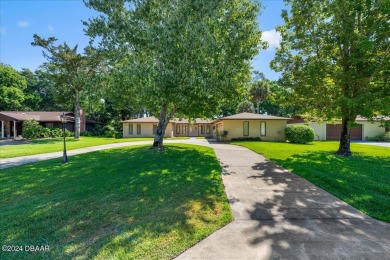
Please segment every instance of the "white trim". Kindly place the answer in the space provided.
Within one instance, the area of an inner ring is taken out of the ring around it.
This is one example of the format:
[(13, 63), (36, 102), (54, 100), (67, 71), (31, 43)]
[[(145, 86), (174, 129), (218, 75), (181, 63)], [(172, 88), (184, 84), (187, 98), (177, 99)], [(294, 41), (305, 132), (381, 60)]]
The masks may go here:
[(14, 130), (14, 138), (17, 138), (16, 125), (16, 121), (12, 121), (14, 122), (13, 132)]
[(2, 135), (1, 133), (1, 138), (4, 138), (4, 121), (1, 121), (1, 129)]

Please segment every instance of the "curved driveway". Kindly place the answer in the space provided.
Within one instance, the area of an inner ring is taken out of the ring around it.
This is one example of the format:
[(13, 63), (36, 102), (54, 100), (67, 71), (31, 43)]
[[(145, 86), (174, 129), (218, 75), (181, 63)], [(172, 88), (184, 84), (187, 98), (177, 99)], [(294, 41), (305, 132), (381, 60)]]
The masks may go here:
[[(302, 178), (276, 165), (262, 156), (244, 147), (192, 139), (165, 141), (165, 143), (185, 143), (209, 146), (213, 148), (222, 166), (222, 176), (225, 189), (233, 213), (234, 221), (217, 231), (177, 257), (177, 259), (390, 259), (390, 224), (373, 219)], [(0, 169), (37, 161), (61, 157), (62, 152), (47, 154), (5, 159), (1, 159)], [(69, 151), (68, 155), (84, 153), (105, 149), (133, 145), (150, 144), (150, 141), (143, 142), (121, 143), (85, 148)]]
[(390, 259), (390, 224), (376, 220), (364, 214), (306, 180), (282, 168), (247, 148), (225, 144), (211, 144), (223, 168), (222, 177), (226, 192), (235, 220), (214, 233), (180, 255), (176, 259), (328, 259)]

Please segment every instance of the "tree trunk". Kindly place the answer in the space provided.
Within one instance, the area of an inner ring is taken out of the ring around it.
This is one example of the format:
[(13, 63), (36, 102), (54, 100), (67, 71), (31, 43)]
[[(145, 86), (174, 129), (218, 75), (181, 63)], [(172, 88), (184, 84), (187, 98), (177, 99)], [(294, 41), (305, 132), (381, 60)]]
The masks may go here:
[(79, 93), (80, 92), (76, 91), (75, 104), (75, 139), (79, 139), (80, 135), (80, 108)]
[(351, 118), (347, 117), (343, 117), (342, 122), (341, 138), (340, 139), (339, 148), (336, 154), (344, 156), (351, 156), (352, 154), (351, 150), (350, 149), (350, 136), (351, 128), (349, 127), (349, 123), (352, 121)]
[(174, 109), (169, 113), (167, 113), (167, 105), (163, 105), (163, 106), (160, 112), (159, 121), (156, 131), (152, 148), (157, 148), (160, 150), (164, 150), (163, 141), (163, 140), (165, 133), (166, 128), (168, 124), (174, 113)]

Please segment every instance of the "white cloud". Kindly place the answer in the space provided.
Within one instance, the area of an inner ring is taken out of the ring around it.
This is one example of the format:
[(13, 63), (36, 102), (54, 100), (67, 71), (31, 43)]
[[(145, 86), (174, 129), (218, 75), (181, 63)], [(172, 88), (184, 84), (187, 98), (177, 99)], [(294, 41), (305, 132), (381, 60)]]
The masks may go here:
[(282, 39), (281, 34), (274, 29), (271, 30), (262, 32), (261, 40), (268, 42), (269, 47), (268, 48), (268, 49), (280, 47), (280, 43)]
[(48, 30), (50, 31), (54, 31), (54, 27), (52, 25), (48, 25)]
[(25, 21), (19, 21), (18, 24), (18, 26), (24, 28), (29, 27), (29, 22)]

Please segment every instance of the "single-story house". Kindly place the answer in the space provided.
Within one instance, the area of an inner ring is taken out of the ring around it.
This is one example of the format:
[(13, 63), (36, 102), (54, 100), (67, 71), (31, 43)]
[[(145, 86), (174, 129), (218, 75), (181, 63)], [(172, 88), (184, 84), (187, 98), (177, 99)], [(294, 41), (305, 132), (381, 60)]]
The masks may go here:
[[(307, 121), (301, 116), (294, 116), (294, 118), (288, 121), (288, 125), (293, 125), (302, 124), (307, 125), (313, 128), (315, 132), (315, 140), (340, 140), (341, 134), (341, 128), (342, 126), (340, 121), (330, 122), (324, 122), (320, 123), (313, 121)], [(390, 117), (382, 117), (378, 118), (373, 122), (368, 121), (365, 117), (357, 116), (356, 121), (359, 125), (351, 129), (351, 140), (365, 140), (369, 137), (373, 137), (385, 133), (386, 129), (381, 122), (384, 121), (390, 120)]]
[[(1, 131), (1, 138), (15, 138), (22, 135), (23, 131), (23, 122), (28, 120), (33, 119), (39, 122), (43, 127), (52, 128), (62, 128), (62, 125), (60, 117), (63, 113), (67, 114), (69, 118), (75, 117), (73, 112), (55, 111), (56, 112), (33, 111), (0, 111)], [(86, 127), (86, 122), (85, 115), (83, 111), (81, 111), (81, 131), (85, 131)], [(70, 131), (74, 131), (74, 120), (68, 120), (64, 127)]]
[[(231, 140), (232, 138), (247, 137), (259, 137), (263, 140), (274, 141), (285, 141), (285, 129), (287, 122), (290, 118), (286, 118), (260, 114), (248, 113), (241, 113), (235, 115), (224, 117), (214, 120), (195, 119), (194, 122), (190, 122), (186, 119), (180, 120), (171, 120), (166, 128), (165, 137), (178, 137), (182, 136), (195, 137), (199, 136), (210, 137), (216, 137), (216, 133), (219, 132), (227, 131), (228, 133), (225, 140)], [(141, 118), (121, 121), (123, 124), (123, 137), (153, 137), (156, 131), (158, 119), (154, 117)]]
[(228, 132), (226, 140), (230, 140), (233, 138), (259, 137), (263, 140), (270, 141), (285, 141), (285, 130), (287, 122), (290, 118), (279, 117), (270, 115), (263, 114), (247, 113), (240, 113), (235, 115), (224, 117), (217, 119), (214, 123), (216, 131), (226, 131)]
[[(212, 137), (212, 120), (196, 119), (190, 124), (189, 120), (185, 119), (179, 120), (171, 120), (168, 124), (165, 133), (164, 137), (185, 137), (183, 136), (194, 137), (202, 136), (205, 137)], [(156, 117), (152, 116), (150, 117), (140, 118), (121, 121), (123, 124), (123, 137), (154, 137), (157, 127), (159, 121)]]

